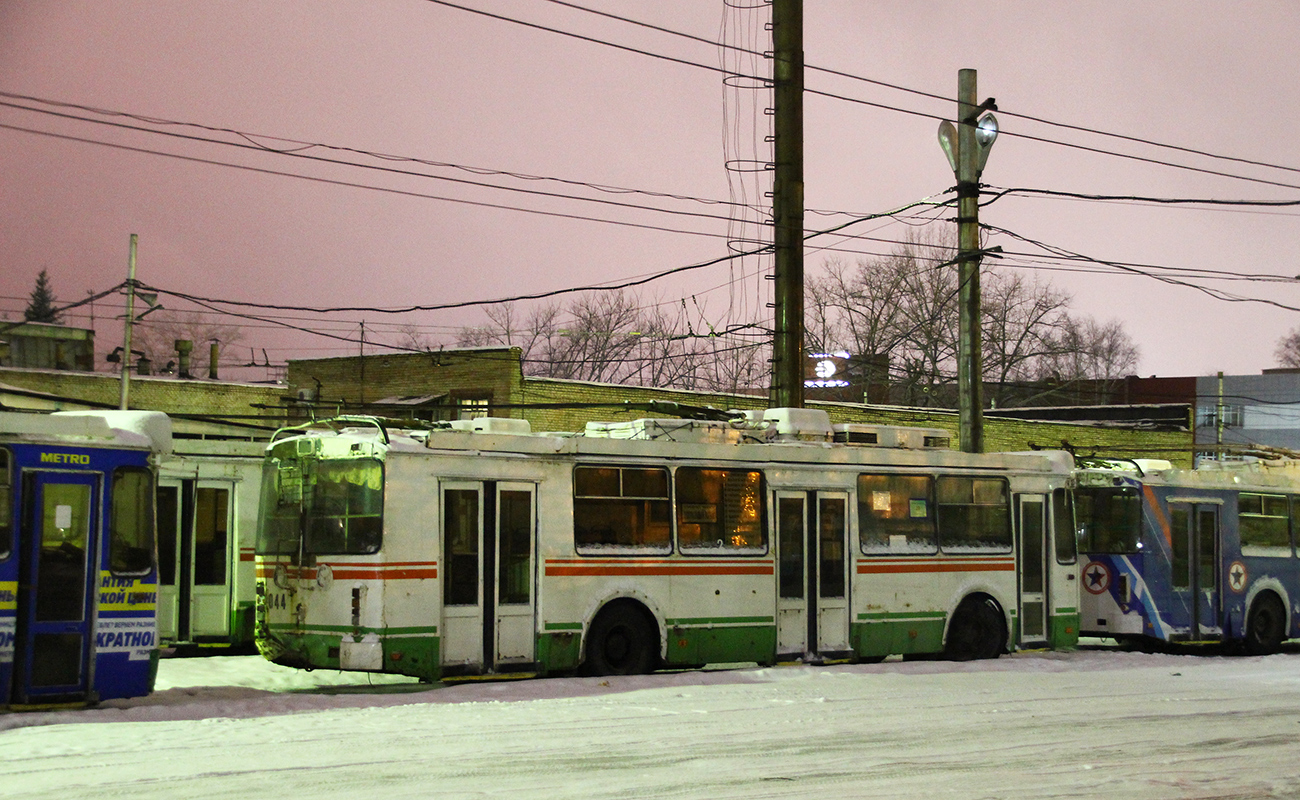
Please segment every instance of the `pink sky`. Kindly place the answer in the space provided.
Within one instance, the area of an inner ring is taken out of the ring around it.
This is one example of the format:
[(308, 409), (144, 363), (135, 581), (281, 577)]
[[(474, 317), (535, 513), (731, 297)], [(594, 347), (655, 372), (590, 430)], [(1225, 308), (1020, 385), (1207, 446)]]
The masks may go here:
[[(0, 91), (178, 121), (437, 161), (725, 200), (723, 85), (718, 74), (530, 29), (419, 0), (278, 2), (85, 2), (10, 0), (0, 4)], [(47, 268), (60, 300), (75, 300), (125, 279), (129, 233), (140, 235), (139, 278), (148, 284), (209, 297), (293, 305), (397, 306), (488, 299), (636, 277), (725, 255), (725, 222), (536, 197), (163, 137), (0, 106), (0, 124), (394, 190), (696, 231), (691, 235), (543, 216), (257, 173), (0, 128), (0, 311), (19, 316), (40, 268)], [(981, 95), (997, 97), (1002, 129), (1300, 186), (1300, 174), (1215, 160), (1049, 127), (1010, 116), (1017, 113), (1283, 166), (1300, 166), (1300, 140), (1294, 134), (1300, 91), (1291, 65), (1300, 61), (1300, 8), (1290, 2), (870, 3), (818, 0), (805, 9), (806, 62), (943, 96), (954, 94), (958, 68), (977, 68)], [(982, 221), (1098, 259), (1295, 277), (1298, 210), (1202, 210), (1009, 197), (985, 209)], [(1073, 293), (1077, 313), (1122, 321), (1142, 351), (1142, 375), (1249, 374), (1273, 365), (1273, 346), (1300, 321), (1298, 313), (1256, 303), (1227, 303), (1147, 278), (1042, 269), (1033, 274)], [(805, 103), (807, 206), (872, 214), (942, 192), (954, 183), (929, 119), (813, 95)], [(1125, 160), (1006, 135), (997, 141), (983, 176), (987, 184), (1104, 194), (1290, 200), (1300, 191)], [(738, 315), (766, 313), (766, 282), (742, 275), (758, 265), (701, 269), (642, 288), (642, 299), (689, 305), (698, 321), (722, 327)], [(718, 50), (536, 0), (464, 0), (476, 8), (702, 63), (718, 64)], [(584, 1), (588, 5), (710, 39), (718, 37), (722, 0)], [(374, 313), (335, 314), (327, 324), (298, 312), (290, 322), (353, 336), (364, 318), (369, 339), (397, 341), (400, 323), (437, 336), (483, 318), (473, 310), (390, 317)], [(246, 322), (244, 346), (268, 351), (272, 361), (357, 352), (354, 345)], [(810, 72), (807, 87), (932, 114), (951, 115), (955, 105)], [(1197, 281), (1212, 288), (1300, 307), (1295, 283)], [(713, 215), (718, 206), (585, 192), (600, 197)], [(113, 308), (96, 304), (101, 345), (120, 342)], [(887, 239), (902, 239), (909, 227), (876, 221), (852, 230)], [(573, 193), (572, 187), (505, 180), (508, 185)], [(887, 243), (831, 241), (835, 246), (882, 251)], [(814, 275), (829, 253), (809, 250), (806, 269)], [(346, 155), (348, 159), (409, 169), (417, 165)], [(485, 180), (462, 172), (428, 169), (438, 175)], [(995, 240), (1009, 250), (1032, 249), (1003, 237)], [(808, 215), (808, 227), (841, 220)]]

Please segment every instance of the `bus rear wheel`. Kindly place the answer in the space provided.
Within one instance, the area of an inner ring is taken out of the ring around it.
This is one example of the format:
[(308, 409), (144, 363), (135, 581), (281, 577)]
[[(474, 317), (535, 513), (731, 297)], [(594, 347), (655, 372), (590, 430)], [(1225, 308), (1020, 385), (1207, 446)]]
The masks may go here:
[(1279, 651), (1286, 634), (1286, 619), (1285, 610), (1276, 595), (1268, 594), (1256, 600), (1251, 609), (1248, 619), (1244, 643), (1246, 652), (1251, 655), (1262, 655), (1275, 653)]
[(958, 661), (997, 658), (1002, 652), (1005, 641), (1005, 625), (1001, 611), (993, 599), (986, 596), (967, 597), (957, 608), (949, 624), (949, 629), (944, 651), (947, 658)]
[(658, 659), (658, 634), (650, 619), (632, 604), (621, 603), (610, 605), (599, 614), (589, 629), (586, 650), (586, 673), (597, 676), (642, 674), (652, 671)]

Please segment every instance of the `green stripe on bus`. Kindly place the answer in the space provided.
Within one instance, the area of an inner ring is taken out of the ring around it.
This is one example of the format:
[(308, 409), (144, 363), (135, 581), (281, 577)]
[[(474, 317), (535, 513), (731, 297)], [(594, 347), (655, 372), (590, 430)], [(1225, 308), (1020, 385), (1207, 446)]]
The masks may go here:
[(774, 623), (774, 618), (769, 616), (753, 616), (749, 617), (712, 617), (665, 619), (665, 625), (670, 626), (730, 625), (747, 625), (764, 624), (769, 625)]
[(916, 620), (927, 620), (942, 619), (946, 617), (946, 612), (940, 611), (932, 612), (888, 612), (860, 613), (857, 618), (859, 621), (878, 622), (886, 622)]
[(544, 624), (544, 630), (549, 631), (579, 631), (583, 628), (582, 623), (556, 623), (548, 622)]
[(396, 627), (381, 628), (334, 625), (312, 625), (296, 626), (292, 624), (278, 623), (267, 626), (271, 631), (292, 633), (305, 635), (322, 633), (335, 634), (375, 634), (389, 636), (431, 635), (437, 633), (439, 629), (435, 626)]

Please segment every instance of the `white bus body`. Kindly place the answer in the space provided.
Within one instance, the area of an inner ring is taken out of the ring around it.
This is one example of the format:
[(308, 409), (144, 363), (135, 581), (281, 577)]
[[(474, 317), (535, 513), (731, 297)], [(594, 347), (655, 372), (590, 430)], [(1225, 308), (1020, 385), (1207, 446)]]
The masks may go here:
[(257, 553), (257, 641), (265, 656), (286, 665), (405, 673), (430, 680), (456, 673), (524, 672), (608, 674), (724, 662), (821, 661), (946, 652), (957, 658), (991, 657), (1020, 646), (1071, 646), (1078, 637), (1078, 597), (1073, 527), (1066, 501), (1071, 462), (1066, 453), (966, 454), (947, 450), (943, 431), (877, 430), (893, 448), (836, 442), (870, 440), (864, 425), (832, 429), (823, 412), (773, 410), (733, 422), (656, 420), (590, 425), (584, 434), (531, 434), (516, 420), (477, 420), (456, 430), (402, 431), (357, 418), (274, 438), (267, 452)]

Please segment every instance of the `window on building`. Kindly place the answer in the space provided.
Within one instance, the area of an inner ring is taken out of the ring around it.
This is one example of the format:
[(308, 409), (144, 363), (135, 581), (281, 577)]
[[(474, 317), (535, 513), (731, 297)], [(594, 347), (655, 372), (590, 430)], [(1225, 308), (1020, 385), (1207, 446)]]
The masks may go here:
[(590, 554), (626, 550), (642, 553), (668, 553), (671, 549), (671, 507), (668, 490), (669, 478), (667, 469), (617, 466), (578, 466), (574, 473), (574, 529), (575, 547), (579, 553)]

